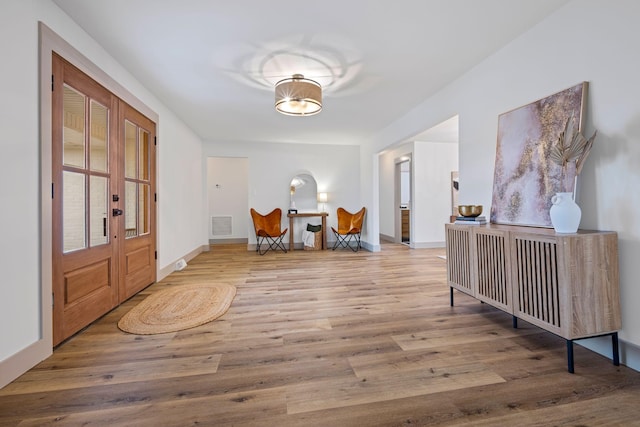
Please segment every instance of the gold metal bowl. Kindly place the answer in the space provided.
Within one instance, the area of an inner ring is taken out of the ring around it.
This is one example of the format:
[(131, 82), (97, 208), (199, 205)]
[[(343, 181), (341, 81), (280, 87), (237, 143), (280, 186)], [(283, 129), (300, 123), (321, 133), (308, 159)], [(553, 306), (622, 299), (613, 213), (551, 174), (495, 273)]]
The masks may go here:
[(476, 217), (480, 215), (482, 213), (483, 207), (482, 205), (459, 205), (458, 208), (460, 215), (467, 217)]

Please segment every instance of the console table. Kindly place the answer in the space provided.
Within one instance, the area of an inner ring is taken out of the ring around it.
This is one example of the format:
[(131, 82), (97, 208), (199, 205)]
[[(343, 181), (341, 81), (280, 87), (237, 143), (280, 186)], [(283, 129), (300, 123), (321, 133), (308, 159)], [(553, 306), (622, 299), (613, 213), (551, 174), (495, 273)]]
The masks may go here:
[(621, 327), (617, 237), (616, 232), (580, 230), (572, 234), (558, 234), (552, 229), (491, 224), (479, 226), (473, 225), (445, 224), (447, 264), (447, 280), (450, 287), (450, 303), (453, 307), (453, 289), (460, 291), (513, 315), (514, 328), (519, 318), (566, 339), (568, 372), (573, 373), (573, 340), (610, 335), (612, 340), (613, 363), (619, 366), (618, 331)]
[(294, 219), (298, 218), (321, 217), (322, 249), (327, 249), (326, 226), (326, 218), (329, 214), (325, 212), (319, 212), (317, 213), (297, 213), (295, 214), (291, 213), (287, 214), (289, 221), (289, 250), (294, 250)]

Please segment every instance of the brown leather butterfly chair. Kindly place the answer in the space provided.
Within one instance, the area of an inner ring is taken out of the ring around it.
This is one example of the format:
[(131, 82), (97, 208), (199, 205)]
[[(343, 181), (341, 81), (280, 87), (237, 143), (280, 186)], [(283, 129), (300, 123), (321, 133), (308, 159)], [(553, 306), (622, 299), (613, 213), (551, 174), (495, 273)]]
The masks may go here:
[[(281, 220), (282, 212), (280, 208), (275, 209), (266, 215), (259, 214), (255, 209), (251, 208), (250, 211), (252, 218), (256, 235), (257, 243), (256, 251), (261, 255), (270, 250), (280, 249), (286, 253), (287, 251), (283, 243), (283, 239), (288, 230), (288, 229), (281, 230)], [(265, 247), (263, 250), (263, 244)]]
[[(365, 207), (353, 214), (340, 207), (337, 210), (338, 229), (331, 227), (336, 237), (336, 241), (333, 247), (333, 250), (340, 246), (345, 248), (349, 248), (356, 252), (361, 248), (361, 231), (366, 209)], [(353, 239), (356, 244), (352, 245), (350, 244)]]

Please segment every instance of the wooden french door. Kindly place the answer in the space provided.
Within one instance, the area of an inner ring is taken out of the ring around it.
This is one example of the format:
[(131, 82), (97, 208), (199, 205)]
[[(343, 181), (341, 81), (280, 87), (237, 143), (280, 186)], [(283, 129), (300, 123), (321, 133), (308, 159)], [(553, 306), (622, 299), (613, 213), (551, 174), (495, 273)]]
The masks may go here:
[(119, 263), (120, 268), (119, 287), (120, 301), (124, 301), (138, 292), (156, 279), (156, 260), (155, 167), (155, 123), (122, 101), (120, 107), (119, 121), (123, 143), (123, 175), (119, 181), (119, 192), (123, 197), (121, 205), (123, 210), (119, 234), (125, 237), (118, 242), (123, 246)]
[(53, 54), (52, 99), (52, 166), (53, 308), (53, 344), (58, 344), (154, 281), (156, 277), (155, 244), (155, 124), (119, 99), (113, 94), (59, 56)]

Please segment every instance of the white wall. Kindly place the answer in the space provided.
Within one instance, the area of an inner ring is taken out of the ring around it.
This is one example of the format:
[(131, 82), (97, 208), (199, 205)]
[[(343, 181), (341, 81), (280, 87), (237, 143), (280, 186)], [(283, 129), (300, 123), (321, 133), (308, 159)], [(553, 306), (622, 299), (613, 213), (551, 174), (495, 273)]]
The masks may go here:
[(0, 283), (0, 361), (30, 345), (40, 337), (40, 314), (39, 297), (40, 293), (39, 236), (39, 198), (38, 71), (38, 38), (34, 0), (3, 5), (0, 15), (0, 50), (5, 58), (0, 69), (0, 77), (4, 82), (0, 107), (0, 146), (2, 153), (3, 164), (0, 170), (0, 195), (4, 201), (0, 216), (0, 251), (2, 255), (0, 262), (3, 278)]
[[(376, 135), (365, 157), (445, 119), (459, 113), (460, 186), (459, 203), (490, 206), (492, 189), (498, 115), (584, 81), (589, 81), (589, 90), (585, 134), (590, 134), (598, 128), (598, 137), (581, 175), (579, 202), (583, 211), (581, 228), (611, 230), (619, 232), (619, 242), (622, 319), (621, 339), (631, 345), (623, 345), (622, 362), (636, 369), (640, 369), (640, 359), (637, 348), (640, 344), (640, 311), (635, 308), (640, 302), (640, 287), (636, 284), (640, 273), (640, 227), (632, 214), (640, 208), (640, 142), (640, 83), (640, 50), (636, 47), (640, 36), (640, 3), (633, 0), (604, 1), (600, 0), (575, 0), (482, 63)], [(597, 339), (586, 344), (610, 355), (608, 339)], [(364, 187), (365, 197), (375, 197), (374, 184)], [(372, 183), (378, 182), (372, 173)]]
[[(207, 162), (207, 170), (208, 212), (207, 221), (209, 228), (209, 239), (247, 239), (249, 235), (250, 222), (248, 201), (249, 183), (248, 159), (236, 157), (208, 157)], [(230, 216), (232, 220), (232, 234), (225, 236), (216, 236), (212, 235), (211, 218), (215, 216)]]
[[(3, 89), (3, 101), (0, 105), (0, 145), (5, 161), (0, 169), (0, 195), (5, 204), (0, 217), (0, 246), (3, 279), (0, 283), (0, 341), (0, 387), (15, 376), (15, 366), (21, 366), (21, 360), (37, 361), (36, 357), (44, 358), (48, 354), (34, 353), (33, 349), (42, 339), (41, 298), (41, 285), (42, 273), (40, 255), (41, 248), (40, 207), (41, 191), (46, 195), (50, 188), (40, 188), (40, 171), (39, 98), (38, 21), (42, 21), (50, 28), (150, 108), (158, 114), (158, 210), (159, 214), (158, 229), (158, 265), (161, 269), (186, 253), (200, 247), (207, 242), (204, 202), (206, 198), (203, 176), (201, 142), (172, 112), (151, 94), (83, 31), (51, 2), (47, 0), (2, 1), (0, 16), (0, 50), (7, 59), (0, 68), (0, 78), (7, 83)], [(167, 172), (181, 170), (181, 174)]]
[(202, 142), (189, 128), (162, 105), (158, 105), (157, 110), (160, 116), (160, 124), (158, 134), (158, 169), (157, 173), (158, 187), (158, 265), (162, 270), (187, 254), (208, 245), (208, 238), (206, 211), (206, 170), (203, 165)]
[(450, 143), (414, 141), (392, 149), (381, 154), (379, 163), (380, 173), (379, 179), (380, 185), (380, 194), (379, 221), (380, 233), (385, 236), (395, 236), (395, 216), (397, 209), (395, 202), (394, 187), (395, 165), (400, 157), (411, 156), (411, 172), (413, 183), (411, 189), (412, 195), (411, 212), (411, 236), (410, 247), (415, 248), (438, 247), (444, 246), (444, 223), (448, 222), (451, 211), (451, 199), (450, 186), (451, 172), (458, 169), (458, 144)]
[(451, 172), (458, 169), (458, 144), (437, 142), (423, 142), (415, 141), (414, 146), (412, 170), (413, 176), (413, 204), (411, 248), (444, 247), (445, 238), (444, 223), (448, 222), (451, 214)]
[[(309, 173), (316, 179), (318, 192), (328, 192), (328, 200), (325, 208), (329, 214), (327, 221), (328, 232), (327, 237), (330, 241), (333, 237), (329, 227), (336, 226), (336, 208), (341, 207), (353, 212), (364, 206), (360, 196), (360, 187), (359, 146), (342, 145), (269, 143), (265, 142), (205, 142), (204, 147), (204, 155), (210, 157), (246, 157), (249, 163), (249, 183), (248, 206), (264, 213), (268, 212), (277, 207), (283, 210), (282, 226), (288, 229), (289, 223), (286, 214), (290, 201), (289, 189), (292, 177), (300, 173)], [(295, 226), (294, 243), (301, 242), (302, 225), (307, 223), (302, 219), (298, 219)], [(249, 245), (257, 243), (250, 222)]]

